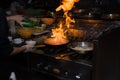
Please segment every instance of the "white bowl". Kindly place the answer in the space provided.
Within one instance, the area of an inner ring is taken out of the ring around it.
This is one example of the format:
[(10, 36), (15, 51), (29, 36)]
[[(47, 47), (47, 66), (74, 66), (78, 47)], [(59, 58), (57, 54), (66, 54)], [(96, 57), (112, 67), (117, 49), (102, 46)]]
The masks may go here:
[(35, 46), (36, 42), (37, 41), (30, 40), (25, 42), (27, 43), (26, 44), (31, 46)]
[(13, 38), (13, 43), (16, 44), (22, 44), (20, 43), (24, 42), (24, 40), (20, 38), (15, 38), (14, 40)]

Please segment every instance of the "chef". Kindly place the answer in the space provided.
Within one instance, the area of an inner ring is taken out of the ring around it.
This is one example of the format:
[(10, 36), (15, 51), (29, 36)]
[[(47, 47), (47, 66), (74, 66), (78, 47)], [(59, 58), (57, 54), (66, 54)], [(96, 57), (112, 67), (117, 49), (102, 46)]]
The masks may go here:
[(28, 51), (31, 47), (27, 45), (26, 45), (19, 47), (14, 47), (14, 46), (10, 44), (10, 42), (8, 38), (9, 34), (9, 30), (8, 21), (6, 20), (14, 20), (19, 23), (20, 23), (20, 21), (24, 20), (24, 17), (21, 15), (8, 16), (7, 17), (5, 13), (1, 8), (0, 11), (0, 80), (9, 80), (10, 73), (12, 72), (12, 68), (13, 66), (10, 61), (10, 57), (13, 55), (18, 55), (16, 54), (21, 53), (27, 50)]

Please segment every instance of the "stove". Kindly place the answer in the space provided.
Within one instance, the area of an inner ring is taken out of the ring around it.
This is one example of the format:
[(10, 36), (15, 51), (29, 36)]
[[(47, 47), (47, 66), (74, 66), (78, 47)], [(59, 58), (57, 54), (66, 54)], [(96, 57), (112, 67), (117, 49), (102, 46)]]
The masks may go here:
[(60, 45), (46, 45), (46, 47), (42, 48), (38, 48), (38, 50), (41, 50), (45, 53), (29, 52), (27, 55), (29, 63), (29, 66), (30, 70), (34, 70), (34, 71), (49, 75), (57, 78), (57, 80), (94, 80), (93, 76), (94, 72), (95, 61), (96, 42), (99, 37), (103, 35), (107, 32), (108, 33), (112, 31), (114, 29), (119, 28), (119, 21), (111, 21), (93, 20), (77, 20), (77, 24), (75, 24), (76, 28), (76, 29), (85, 30), (87, 31), (87, 36), (84, 38), (81, 37), (81, 38), (71, 40), (70, 42), (75, 41), (79, 41), (83, 40), (88, 41), (94, 42), (93, 43), (95, 47), (92, 51), (89, 51), (84, 54), (83, 55), (76, 52), (70, 49), (68, 46), (69, 42), (68, 44)]
[[(45, 74), (50, 75), (54, 77), (58, 78), (58, 80), (91, 80), (92, 76), (91, 78), (92, 68), (92, 60), (91, 62), (92, 56), (92, 51), (88, 53), (84, 54), (86, 55), (81, 55), (75, 52), (68, 49), (69, 50), (64, 50), (64, 51), (61, 49), (66, 49), (68, 48), (64, 48), (60, 49), (62, 48), (55, 50), (56, 49), (51, 49), (49, 48), (45, 54), (41, 54), (33, 53), (35, 54), (31, 53), (31, 55), (29, 52), (29, 56), (31, 69), (37, 72), (39, 72)], [(52, 53), (49, 52), (52, 51)]]

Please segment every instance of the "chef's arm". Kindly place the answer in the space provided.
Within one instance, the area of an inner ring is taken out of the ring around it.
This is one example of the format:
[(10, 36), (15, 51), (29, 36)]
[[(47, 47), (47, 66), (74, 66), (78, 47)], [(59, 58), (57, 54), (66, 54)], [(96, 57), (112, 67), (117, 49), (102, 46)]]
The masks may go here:
[(9, 55), (14, 55), (25, 51), (26, 49), (26, 47), (24, 46), (20, 46), (22, 47), (13, 47), (13, 50), (11, 54)]
[(24, 17), (23, 15), (14, 15), (12, 16), (7, 16), (7, 21), (13, 20), (20, 24), (22, 26), (21, 22), (26, 19)]
[(24, 45), (20, 47), (13, 47), (12, 53), (9, 55), (13, 55), (23, 52), (31, 52), (33, 50), (33, 46), (28, 45)]

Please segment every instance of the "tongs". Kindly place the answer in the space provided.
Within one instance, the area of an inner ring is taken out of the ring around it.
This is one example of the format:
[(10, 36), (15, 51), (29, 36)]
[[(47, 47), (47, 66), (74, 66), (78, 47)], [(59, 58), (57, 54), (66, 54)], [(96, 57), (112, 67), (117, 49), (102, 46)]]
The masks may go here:
[(37, 45), (32, 48), (41, 48), (47, 46), (42, 44), (41, 45)]

